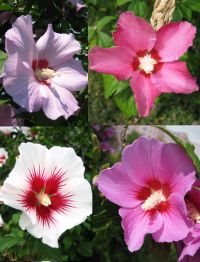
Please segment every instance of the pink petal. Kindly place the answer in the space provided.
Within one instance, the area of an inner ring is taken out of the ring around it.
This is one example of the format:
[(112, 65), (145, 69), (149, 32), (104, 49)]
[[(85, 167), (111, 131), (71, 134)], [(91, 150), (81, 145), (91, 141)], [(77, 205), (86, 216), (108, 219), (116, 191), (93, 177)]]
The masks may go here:
[(132, 78), (130, 83), (132, 90), (134, 94), (135, 99), (138, 110), (140, 116), (145, 117), (149, 116), (151, 108), (153, 107), (155, 99), (160, 95), (160, 92), (152, 82), (150, 78), (146, 77), (138, 72), (135, 72), (133, 78)]
[(158, 141), (154, 139), (149, 139), (145, 137), (141, 137), (135, 141), (130, 145), (129, 145), (123, 150), (122, 157), (122, 161), (124, 168), (124, 172), (126, 172), (131, 178), (134, 182), (136, 184), (143, 186), (147, 185), (146, 184), (147, 179), (150, 180), (154, 178), (158, 178), (163, 174), (160, 174), (160, 161), (162, 153), (163, 147), (167, 145)]
[(180, 256), (178, 260), (180, 262), (199, 262), (200, 260), (200, 242), (198, 242), (191, 245), (187, 246), (184, 247)]
[(6, 91), (13, 99), (16, 103), (22, 107), (27, 109), (30, 112), (38, 111), (41, 108), (42, 104), (42, 99), (39, 92), (39, 88), (40, 84), (35, 80), (32, 69), (26, 62), (21, 63), (20, 55), (17, 53), (14, 54), (9, 56), (4, 65), (4, 74), (3, 85)]
[(63, 34), (55, 33), (52, 28), (52, 24), (49, 24), (46, 33), (37, 41), (36, 46), (38, 50), (40, 60), (41, 59), (45, 59), (50, 62), (49, 63), (52, 68), (56, 66), (58, 66), (71, 59), (74, 55), (80, 51), (80, 43), (73, 38), (75, 37), (71, 34)]
[(132, 252), (140, 249), (143, 244), (145, 235), (149, 233), (153, 233), (157, 231), (161, 228), (162, 224), (162, 220), (159, 214), (154, 213), (154, 215), (149, 215), (149, 213), (145, 212), (139, 207), (138, 208), (132, 209), (120, 208), (119, 213), (122, 218), (122, 226), (124, 230), (125, 236), (125, 240), (129, 250), (130, 251)]
[(166, 93), (172, 93), (170, 92), (188, 94), (198, 90), (199, 88), (196, 83), (196, 79), (192, 77), (188, 71), (187, 67), (185, 62), (171, 62), (169, 63), (164, 63), (160, 69), (159, 71), (154, 74), (152, 74), (152, 80), (153, 82), (161, 92)]
[(114, 41), (116, 45), (121, 46), (132, 49), (134, 52), (148, 50), (146, 51), (150, 51), (153, 47), (156, 40), (156, 34), (154, 30), (152, 28), (150, 24), (143, 19), (134, 15), (132, 12), (125, 12), (121, 14), (117, 24), (118, 26), (116, 32), (113, 33)]
[(46, 116), (51, 119), (54, 120), (60, 117), (60, 116), (64, 116), (65, 119), (67, 119), (76, 112), (79, 108), (78, 103), (73, 94), (66, 89), (61, 87), (58, 87), (54, 85), (54, 87), (51, 87), (45, 86), (47, 94), (47, 96), (43, 98), (43, 110)]
[(185, 22), (171, 23), (166, 25), (160, 28), (157, 32), (157, 40), (154, 47), (155, 50), (158, 51), (159, 55), (162, 59), (160, 60), (163, 62), (168, 62), (172, 61), (177, 60), (183, 55), (192, 44), (196, 33), (196, 29), (191, 23), (184, 21)]
[(187, 214), (185, 203), (181, 195), (177, 194), (173, 194), (169, 197), (168, 201), (170, 206), (168, 211), (163, 213), (163, 225), (161, 229), (153, 234), (153, 238), (158, 242), (171, 242), (181, 240), (185, 237), (186, 237), (189, 232), (190, 228), (192, 227), (192, 223), (190, 219), (188, 219)]
[(132, 71), (133, 53), (129, 50), (125, 48), (121, 47), (105, 48), (93, 47), (89, 53), (90, 69), (99, 72), (113, 75), (119, 80), (125, 80), (131, 77)]
[(33, 36), (32, 27), (32, 20), (30, 15), (25, 15), (27, 16), (21, 16), (13, 23), (12, 28), (13, 29), (8, 30), (5, 35), (6, 39), (5, 44), (7, 53), (10, 55), (15, 53), (16, 51), (20, 55), (20, 59), (24, 61), (26, 61), (32, 63), (33, 57), (37, 57), (36, 47), (35, 44)]
[(96, 181), (96, 186), (97, 184), (98, 188), (106, 198), (118, 205), (120, 206), (129, 208), (137, 206), (141, 201), (139, 201), (135, 198), (134, 193), (135, 189), (135, 185), (131, 179), (131, 177), (127, 175), (122, 164), (123, 163), (117, 163), (111, 168), (103, 170), (100, 174)]
[(66, 88), (70, 91), (78, 91), (86, 87), (88, 81), (87, 74), (83, 69), (83, 68), (80, 61), (74, 60), (72, 59), (54, 68), (56, 72), (56, 75), (53, 79), (52, 77), (52, 82), (57, 84), (59, 86)]

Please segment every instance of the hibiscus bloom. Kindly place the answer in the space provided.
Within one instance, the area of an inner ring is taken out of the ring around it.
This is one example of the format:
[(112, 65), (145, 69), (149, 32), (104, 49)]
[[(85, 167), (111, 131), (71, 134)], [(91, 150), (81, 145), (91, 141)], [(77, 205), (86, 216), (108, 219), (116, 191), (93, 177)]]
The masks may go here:
[(200, 188), (200, 180), (197, 180), (191, 190), (187, 194), (185, 198), (185, 200), (188, 212), (188, 216), (190, 217), (193, 222), (193, 226), (190, 231), (190, 232), (187, 236), (183, 241), (183, 245), (181, 254), (180, 253), (179, 261), (183, 262), (185, 261), (189, 261), (193, 262), (198, 261), (200, 260), (200, 191), (196, 188)]
[(42, 242), (52, 247), (58, 247), (58, 238), (63, 232), (83, 222), (92, 212), (92, 196), (91, 187), (88, 181), (84, 177), (84, 167), (81, 158), (77, 156), (72, 148), (64, 148), (57, 146), (48, 149), (40, 144), (26, 143), (22, 143), (19, 147), (20, 154), (13, 169), (4, 183), (0, 191), (0, 200), (5, 204), (23, 212), (20, 219), (19, 224), (22, 229), (26, 230), (36, 238), (42, 238)]
[(111, 48), (103, 48), (95, 47), (89, 52), (90, 69), (95, 71), (113, 75), (119, 80), (125, 80), (131, 78), (130, 83), (135, 99), (140, 116), (148, 116), (156, 98), (162, 93), (183, 93), (188, 94), (198, 90), (195, 79), (189, 73), (185, 62), (177, 61), (187, 50), (192, 44), (196, 32), (196, 28), (187, 22), (172, 23), (165, 25), (156, 32), (148, 22), (130, 12), (124, 12), (119, 18), (117, 30), (113, 34), (114, 42), (116, 46)]
[(25, 16), (20, 16), (13, 25), (11, 29), (6, 32), (6, 50), (8, 54), (8, 58), (4, 65), (4, 73), (3, 84), (6, 91), (12, 97), (14, 101), (22, 107), (27, 109), (27, 111), (32, 112), (43, 110), (47, 117), (54, 120), (63, 115), (66, 119), (73, 114), (79, 109), (78, 103), (72, 93), (83, 89), (87, 84), (87, 74), (82, 67), (80, 61), (73, 59), (73, 56), (81, 50), (79, 42), (75, 40), (73, 34), (59, 34), (54, 32), (50, 23), (46, 32), (35, 44), (32, 29), (32, 20), (30, 15)]
[(0, 167), (2, 167), (6, 162), (8, 158), (8, 154), (6, 150), (4, 148), (0, 148)]
[(192, 223), (187, 216), (186, 206), (184, 200), (184, 196), (191, 188), (195, 180), (195, 169), (191, 161), (187, 156), (184, 150), (179, 146), (175, 144), (165, 144), (157, 141), (157, 140), (141, 137), (123, 150), (121, 162), (115, 164), (113, 167), (103, 170), (95, 182), (101, 192), (107, 199), (120, 206), (119, 213), (122, 219), (122, 224), (125, 234), (125, 240), (128, 248), (131, 252), (140, 249), (143, 244), (145, 235), (151, 233), (155, 241), (160, 242), (169, 242), (181, 240), (187, 235), (192, 225)]
[(76, 10), (78, 11), (84, 7), (85, 7), (85, 3), (84, 5), (83, 1), (79, 0), (69, 0), (69, 2), (70, 2), (74, 5), (76, 5)]

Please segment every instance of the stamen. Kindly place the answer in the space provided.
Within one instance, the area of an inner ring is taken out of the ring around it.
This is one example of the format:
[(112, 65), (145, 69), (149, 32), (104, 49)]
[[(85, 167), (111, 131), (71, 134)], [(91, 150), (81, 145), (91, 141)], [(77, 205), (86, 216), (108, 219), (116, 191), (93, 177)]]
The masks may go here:
[(51, 201), (49, 196), (46, 194), (42, 192), (38, 194), (37, 193), (37, 198), (39, 203), (42, 205), (47, 207), (47, 206), (51, 205)]
[(188, 216), (197, 223), (200, 223), (200, 213), (192, 202), (187, 199), (186, 200), (186, 204), (188, 212)]
[(152, 189), (151, 190), (151, 194), (144, 202), (141, 206), (142, 209), (146, 211), (149, 210), (150, 210), (157, 207), (161, 202), (166, 201), (166, 197), (164, 195), (162, 190), (158, 190), (156, 191)]
[(57, 73), (53, 70), (49, 68), (38, 69), (38, 67), (35, 72), (35, 74), (36, 78), (42, 81), (42, 80), (46, 80), (50, 78), (53, 78), (56, 74)]
[(152, 58), (150, 54), (148, 54), (143, 57), (139, 57), (139, 63), (140, 61), (139, 70), (143, 70), (146, 74), (149, 74), (154, 71), (154, 67), (157, 63), (157, 61), (156, 60)]

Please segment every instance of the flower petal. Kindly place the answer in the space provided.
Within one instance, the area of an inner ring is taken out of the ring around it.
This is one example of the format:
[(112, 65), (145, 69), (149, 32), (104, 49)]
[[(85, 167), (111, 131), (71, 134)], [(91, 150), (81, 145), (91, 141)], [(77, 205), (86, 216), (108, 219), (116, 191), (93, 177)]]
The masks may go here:
[(55, 167), (58, 167), (63, 171), (61, 172), (66, 172), (66, 178), (84, 177), (83, 176), (85, 170), (82, 159), (78, 156), (76, 154), (73, 148), (65, 148), (57, 146), (53, 146), (48, 152), (46, 159), (45, 160), (46, 172), (47, 176), (49, 172), (50, 175), (53, 169), (54, 171)]
[(149, 116), (151, 108), (153, 107), (155, 99), (160, 95), (160, 92), (152, 82), (150, 78), (146, 77), (140, 73), (139, 72), (135, 72), (130, 82), (131, 87), (134, 94), (134, 95), (138, 110), (140, 116), (145, 117)]
[(167, 93), (172, 93), (170, 92), (176, 93), (180, 93), (189, 94), (195, 91), (198, 91), (199, 89), (198, 85), (196, 83), (196, 79), (192, 77), (188, 71), (187, 67), (185, 62), (171, 62), (169, 63), (164, 63), (160, 69), (159, 71), (158, 71), (154, 74), (152, 74), (152, 80), (155, 85), (159, 90), (160, 92)]
[(143, 19), (134, 15), (132, 12), (125, 12), (121, 14), (119, 19), (117, 25), (118, 26), (116, 32), (113, 33), (114, 41), (116, 45), (121, 46), (132, 49), (135, 53), (138, 51), (143, 51), (145, 50), (150, 51), (153, 47), (156, 40), (156, 34), (151, 25)]
[(90, 69), (102, 73), (114, 75), (118, 80), (125, 80), (131, 77), (132, 71), (133, 53), (129, 50), (126, 48), (121, 47), (105, 48), (93, 47), (89, 53)]
[(153, 233), (157, 231), (161, 228), (162, 224), (162, 220), (159, 214), (155, 213), (153, 215), (149, 215), (149, 213), (143, 211), (140, 207), (133, 209), (120, 208), (119, 213), (122, 218), (122, 226), (124, 230), (126, 243), (128, 246), (129, 251), (133, 252), (139, 250), (143, 244), (145, 235), (149, 233)]
[(159, 231), (158, 231), (153, 234), (153, 238), (158, 242), (171, 242), (181, 240), (185, 237), (186, 237), (189, 232), (189, 231), (193, 224), (192, 222), (187, 216), (186, 206), (182, 196), (178, 194), (171, 194), (171, 195), (168, 200), (169, 204), (169, 209), (167, 212), (163, 213), (163, 225)]
[(52, 77), (52, 82), (57, 84), (57, 85), (67, 89), (68, 90), (73, 92), (74, 91), (78, 91), (86, 87), (88, 81), (87, 74), (83, 69), (80, 61), (74, 60), (70, 60), (54, 68), (56, 72), (56, 75), (53, 79)]
[(13, 29), (8, 30), (5, 35), (6, 39), (5, 43), (6, 47), (6, 50), (9, 55), (11, 55), (17, 52), (19, 55), (21, 60), (24, 61), (32, 63), (33, 58), (38, 56), (37, 55), (36, 48), (33, 36), (32, 27), (32, 20), (30, 15), (25, 15), (27, 16), (21, 16), (13, 23), (12, 28)]
[(64, 88), (60, 87), (57, 87), (54, 83), (53, 85), (55, 86), (51, 87), (46, 87), (47, 96), (43, 98), (43, 110), (46, 116), (51, 119), (54, 120), (62, 116), (64, 116), (66, 120), (67, 119), (76, 112), (79, 108), (77, 100), (75, 98), (71, 92)]
[(138, 205), (141, 201), (138, 201), (134, 194), (135, 190), (135, 184), (127, 174), (122, 163), (117, 163), (111, 168), (103, 170), (100, 174), (95, 183), (98, 187), (98, 188), (106, 198), (118, 205), (124, 207), (128, 208), (132, 208)]
[(41, 59), (45, 59), (50, 62), (49, 63), (52, 68), (61, 64), (69, 60), (77, 53), (81, 50), (80, 43), (73, 38), (75, 37), (71, 34), (63, 34), (55, 33), (52, 28), (52, 24), (49, 24), (46, 33), (37, 41), (36, 46), (38, 50), (39, 58)]
[(157, 40), (155, 44), (154, 49), (158, 52), (162, 62), (168, 62), (178, 60), (187, 50), (192, 45), (196, 32), (196, 28), (190, 23), (185, 21), (183, 22), (172, 23), (162, 26), (157, 32)]
[(21, 61), (20, 54), (16, 53), (14, 54), (9, 56), (4, 65), (4, 72), (3, 85), (6, 91), (13, 99), (16, 103), (22, 107), (27, 109), (30, 112), (38, 111), (41, 108), (42, 104), (42, 98), (39, 91), (40, 84), (35, 80), (34, 75), (32, 69), (29, 65), (28, 63), (24, 62)]

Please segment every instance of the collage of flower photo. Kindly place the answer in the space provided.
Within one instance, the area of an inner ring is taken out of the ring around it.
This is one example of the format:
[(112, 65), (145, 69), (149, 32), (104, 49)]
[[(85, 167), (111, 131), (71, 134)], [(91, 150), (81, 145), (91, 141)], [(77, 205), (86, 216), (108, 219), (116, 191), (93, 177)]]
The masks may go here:
[(111, 0), (0, 0), (0, 262), (16, 261), (89, 262), (200, 262), (200, 81), (200, 2), (196, 0)]

